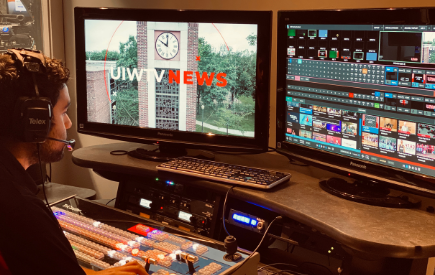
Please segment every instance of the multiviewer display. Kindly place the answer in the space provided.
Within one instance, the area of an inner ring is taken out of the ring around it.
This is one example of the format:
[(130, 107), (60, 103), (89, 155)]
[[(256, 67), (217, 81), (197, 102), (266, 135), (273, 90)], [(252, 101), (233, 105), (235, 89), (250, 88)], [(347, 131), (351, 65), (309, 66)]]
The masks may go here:
[(287, 108), (286, 131), (286, 141), (350, 157), (414, 172), (435, 176), (435, 25), (309, 25), (287, 24), (287, 41), (286, 104)]
[(103, 20), (85, 20), (85, 33), (87, 92), (87, 121), (91, 122), (200, 133), (239, 136), (254, 138), (257, 47), (257, 24), (192, 23)]

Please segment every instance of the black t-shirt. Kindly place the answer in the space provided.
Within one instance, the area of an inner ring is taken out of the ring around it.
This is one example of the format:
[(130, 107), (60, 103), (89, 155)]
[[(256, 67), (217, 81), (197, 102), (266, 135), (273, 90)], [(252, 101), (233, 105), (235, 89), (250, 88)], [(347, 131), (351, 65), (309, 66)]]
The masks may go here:
[(36, 195), (38, 190), (36, 184), (13, 155), (0, 144), (0, 252), (12, 274), (40, 274), (47, 275), (54, 274), (58, 275), (85, 274), (79, 265), (71, 246), (60, 228), (56, 219), (48, 208)]

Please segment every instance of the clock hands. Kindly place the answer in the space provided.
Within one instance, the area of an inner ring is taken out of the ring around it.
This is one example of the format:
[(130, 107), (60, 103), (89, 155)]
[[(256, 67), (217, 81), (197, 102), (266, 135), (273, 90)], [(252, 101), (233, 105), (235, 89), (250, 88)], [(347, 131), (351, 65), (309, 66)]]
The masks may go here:
[[(157, 41), (160, 42), (159, 44), (156, 43), (156, 47), (158, 46), (157, 51), (161, 58), (168, 59), (174, 58), (177, 55), (178, 51), (178, 41), (176, 37), (171, 33), (163, 33), (159, 36)], [(171, 46), (169, 46), (169, 36), (171, 36)], [(161, 44), (165, 45), (167, 47), (165, 48), (161, 47)], [(166, 37), (166, 41), (164, 41), (164, 37)]]
[(167, 43), (164, 43), (161, 39), (160, 42), (166, 46), (167, 48), (168, 46), (168, 40)]

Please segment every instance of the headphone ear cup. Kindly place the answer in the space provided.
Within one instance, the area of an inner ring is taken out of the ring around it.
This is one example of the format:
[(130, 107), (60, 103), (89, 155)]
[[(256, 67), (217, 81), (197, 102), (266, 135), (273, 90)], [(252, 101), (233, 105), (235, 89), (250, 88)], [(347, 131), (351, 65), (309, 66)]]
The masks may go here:
[(52, 111), (52, 106), (50, 100), (47, 98), (41, 98), (20, 97), (17, 101), (14, 112), (14, 116), (12, 121), (14, 130), (14, 136), (21, 141), (26, 142), (30, 142), (41, 143), (45, 141), (51, 127)]

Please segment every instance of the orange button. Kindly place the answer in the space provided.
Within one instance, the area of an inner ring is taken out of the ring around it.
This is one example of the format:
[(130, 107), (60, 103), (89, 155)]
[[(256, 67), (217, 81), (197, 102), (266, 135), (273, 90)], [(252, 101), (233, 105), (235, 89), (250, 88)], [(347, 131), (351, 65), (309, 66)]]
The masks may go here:
[(367, 74), (368, 73), (368, 69), (367, 68), (363, 68), (362, 70), (362, 74)]

